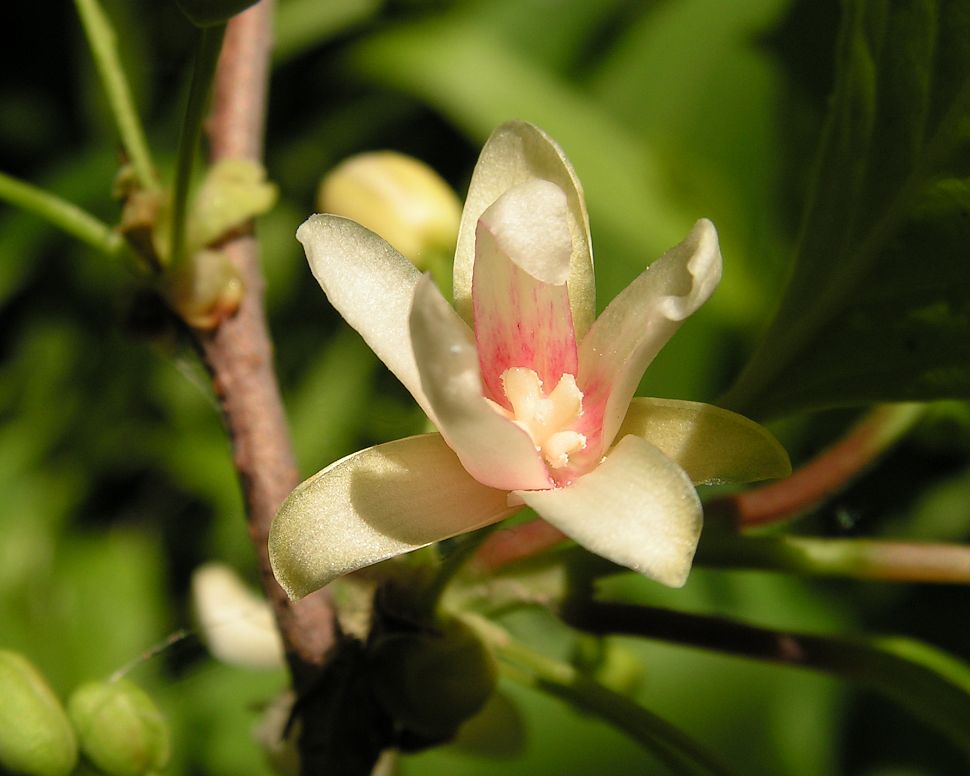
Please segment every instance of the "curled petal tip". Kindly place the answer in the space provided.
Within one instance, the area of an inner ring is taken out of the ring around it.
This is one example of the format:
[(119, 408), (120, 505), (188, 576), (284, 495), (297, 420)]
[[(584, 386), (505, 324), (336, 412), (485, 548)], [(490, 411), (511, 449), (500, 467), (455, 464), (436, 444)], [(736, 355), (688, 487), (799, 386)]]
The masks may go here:
[(685, 239), (667, 254), (679, 255), (689, 277), (689, 286), (684, 294), (667, 296), (662, 303), (664, 316), (673, 321), (683, 321), (699, 308), (710, 296), (721, 280), (722, 260), (716, 228), (710, 220), (704, 218), (697, 221)]

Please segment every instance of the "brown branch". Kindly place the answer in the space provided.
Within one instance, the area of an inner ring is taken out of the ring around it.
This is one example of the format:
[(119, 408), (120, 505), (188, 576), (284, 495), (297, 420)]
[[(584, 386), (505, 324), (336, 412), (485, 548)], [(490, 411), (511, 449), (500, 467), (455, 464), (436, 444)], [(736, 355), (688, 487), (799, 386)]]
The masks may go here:
[[(305, 689), (315, 678), (335, 637), (333, 612), (328, 595), (323, 591), (292, 603), (273, 577), (269, 562), (267, 540), (273, 516), (288, 493), (298, 482), (298, 472), (274, 369), (273, 353), (263, 306), (264, 279), (259, 265), (258, 242), (250, 232), (231, 238), (222, 247), (244, 281), (245, 293), (237, 314), (223, 322), (213, 333), (199, 333), (199, 343), (224, 415), (233, 448), (233, 461), (240, 478), (248, 514), (249, 533), (256, 549), (263, 585), (280, 627), (297, 690)], [(216, 77), (212, 114), (208, 126), (211, 160), (237, 157), (261, 161), (271, 39), (272, 0), (264, 0), (229, 22)]]

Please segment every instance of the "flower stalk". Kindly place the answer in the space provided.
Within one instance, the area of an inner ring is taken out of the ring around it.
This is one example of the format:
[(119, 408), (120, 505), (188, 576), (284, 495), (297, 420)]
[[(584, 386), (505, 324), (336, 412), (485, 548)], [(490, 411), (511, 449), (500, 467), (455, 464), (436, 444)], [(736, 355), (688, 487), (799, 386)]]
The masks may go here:
[(0, 199), (42, 218), (71, 236), (108, 257), (117, 259), (131, 255), (129, 245), (118, 232), (82, 208), (46, 190), (0, 172)]
[(728, 517), (740, 527), (765, 525), (788, 519), (815, 507), (836, 493), (873, 464), (905, 435), (922, 416), (925, 405), (911, 403), (878, 406), (868, 413), (840, 439), (813, 459), (801, 466), (787, 479), (720, 498), (707, 504), (708, 513)]
[(226, 30), (225, 23), (209, 27), (201, 28), (198, 32), (192, 76), (186, 108), (179, 139), (173, 192), (169, 266), (176, 269), (185, 258), (187, 210), (193, 167), (200, 140), (213, 80)]
[(121, 140), (141, 188), (150, 191), (158, 188), (156, 171), (140, 120), (134, 106), (130, 88), (118, 55), (115, 31), (98, 0), (74, 0), (94, 59), (96, 67), (107, 97), (109, 107), (117, 126)]

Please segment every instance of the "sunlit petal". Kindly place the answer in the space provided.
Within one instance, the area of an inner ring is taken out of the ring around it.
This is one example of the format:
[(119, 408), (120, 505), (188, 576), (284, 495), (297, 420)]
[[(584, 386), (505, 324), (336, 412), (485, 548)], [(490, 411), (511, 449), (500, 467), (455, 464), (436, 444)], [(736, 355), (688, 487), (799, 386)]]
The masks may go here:
[(715, 228), (709, 220), (699, 220), (686, 239), (654, 262), (629, 286), (608, 305), (580, 344), (578, 384), (584, 395), (585, 413), (580, 431), (586, 434), (589, 441), (588, 456), (595, 457), (602, 454), (613, 440), (641, 378), (648, 365), (685, 319), (706, 301), (720, 280), (721, 257)]
[(565, 196), (561, 189), (547, 181), (536, 180), (511, 188), (483, 214), (479, 222), (473, 283), (474, 325), (482, 379), (489, 398), (509, 409), (500, 378), (508, 368), (525, 367), (534, 371), (550, 391), (565, 372), (576, 374), (577, 354), (566, 282), (568, 277), (571, 246)]
[(438, 433), (402, 439), (357, 452), (331, 465), (296, 488), (285, 501), (273, 523), (269, 541), (270, 559), (277, 579), (291, 597), (301, 597), (351, 571), (497, 521), (516, 511), (507, 506), (506, 493), (485, 487), (471, 477)]
[(332, 305), (353, 328), (358, 331), (371, 348), (412, 394), (424, 411), (434, 420), (422, 388), (410, 341), (408, 322), (414, 289), (422, 275), (412, 264), (381, 238), (353, 221), (333, 215), (313, 215), (297, 230), (297, 239), (303, 244), (313, 273)]
[(250, 590), (230, 567), (216, 562), (209, 562), (198, 568), (191, 574), (192, 601), (203, 639), (213, 655), (220, 660), (230, 664), (254, 667), (275, 667), (284, 665), (284, 649), (267, 600)]
[(430, 404), (440, 431), (470, 474), (485, 485), (504, 489), (549, 487), (549, 478), (541, 458), (528, 434), (493, 408), (483, 396), (478, 359), (472, 333), (442, 296), (428, 276), (417, 285), (410, 322), (411, 339), (424, 391)]
[(684, 469), (695, 484), (735, 483), (787, 477), (792, 471), (787, 452), (767, 429), (743, 416), (709, 404), (653, 398), (634, 398), (617, 435), (622, 438), (630, 434), (645, 439)]
[(517, 491), (512, 495), (519, 497), (542, 517), (590, 551), (669, 586), (681, 586), (686, 580), (702, 527), (701, 505), (691, 482), (683, 470), (650, 444), (635, 436), (627, 436), (620, 441), (603, 463), (568, 487), (539, 491)]
[(589, 329), (595, 314), (595, 290), (588, 220), (581, 186), (571, 165), (558, 145), (541, 130), (526, 122), (512, 122), (503, 125), (494, 131), (483, 149), (473, 174), (463, 212), (454, 267), (454, 289), (456, 308), (469, 325), (472, 321), (472, 286), (476, 231), (479, 218), (504, 192), (517, 185), (538, 179), (552, 181), (567, 195), (568, 221), (572, 244), (568, 285), (574, 326), (579, 338)]

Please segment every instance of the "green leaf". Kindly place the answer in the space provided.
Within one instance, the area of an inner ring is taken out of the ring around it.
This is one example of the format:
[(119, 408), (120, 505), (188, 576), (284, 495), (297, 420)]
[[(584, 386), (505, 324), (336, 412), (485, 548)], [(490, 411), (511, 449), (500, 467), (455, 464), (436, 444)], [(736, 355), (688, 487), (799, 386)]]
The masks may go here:
[(363, 23), (376, 14), (380, 6), (380, 0), (331, 0), (323, 4), (317, 0), (285, 0), (278, 4), (274, 27), (275, 37), (273, 56), (277, 64), (295, 58), (315, 46), (320, 46), (350, 28)]
[(889, 400), (970, 396), (970, 283), (965, 266), (965, 248), (970, 231), (966, 174), (970, 139), (970, 6), (949, 0), (846, 1), (837, 55), (836, 82), (791, 275), (774, 320), (742, 376), (723, 400), (733, 408), (764, 415), (790, 412), (798, 409)]

